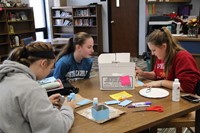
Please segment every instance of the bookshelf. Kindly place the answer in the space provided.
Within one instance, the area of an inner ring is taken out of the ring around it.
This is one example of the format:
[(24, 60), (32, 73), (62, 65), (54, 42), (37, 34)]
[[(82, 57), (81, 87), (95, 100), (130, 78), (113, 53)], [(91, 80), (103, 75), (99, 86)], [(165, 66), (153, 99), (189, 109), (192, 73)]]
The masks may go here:
[(52, 20), (52, 30), (53, 38), (66, 37), (68, 38), (72, 36), (78, 32), (86, 32), (90, 34), (93, 37), (94, 41), (94, 47), (95, 55), (101, 54), (103, 50), (102, 37), (102, 22), (101, 5), (90, 5), (88, 6), (77, 6), (73, 7), (69, 6), (61, 7), (53, 7), (51, 8)]
[(28, 7), (26, 8), (2, 8), (2, 10), (0, 12), (0, 63), (7, 58), (8, 55), (11, 50), (16, 47), (20, 46), (20, 44), (16, 44), (15, 39), (16, 35), (19, 39), (19, 40), (24, 38), (32, 36), (34, 40), (36, 39), (35, 30), (34, 17), (33, 13), (33, 9), (32, 7)]
[(53, 38), (68, 37), (66, 38), (73, 36), (74, 32), (73, 26), (73, 22), (72, 7), (68, 6), (66, 7), (53, 7), (51, 8), (52, 20), (52, 24)]
[(167, 3), (174, 3), (172, 2), (177, 3), (181, 2), (180, 3), (182, 2), (183, 4), (184, 2), (188, 3), (186, 2), (190, 3), (192, 1), (190, 0), (146, 0), (147, 3), (162, 2), (167, 2), (165, 3), (169, 2)]
[(103, 50), (102, 37), (102, 16), (101, 5), (91, 5), (87, 6), (81, 6), (73, 7), (73, 17), (74, 29), (74, 33), (80, 32), (83, 31), (88, 33), (93, 37), (94, 41), (94, 49), (95, 55), (101, 54)]

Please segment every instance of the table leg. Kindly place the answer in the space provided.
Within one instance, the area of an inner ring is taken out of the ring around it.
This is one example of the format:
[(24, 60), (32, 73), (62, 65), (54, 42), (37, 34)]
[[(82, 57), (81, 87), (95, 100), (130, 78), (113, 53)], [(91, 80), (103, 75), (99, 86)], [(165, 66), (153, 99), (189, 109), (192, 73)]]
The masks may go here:
[(195, 133), (200, 133), (200, 109), (198, 110), (196, 110), (195, 121)]

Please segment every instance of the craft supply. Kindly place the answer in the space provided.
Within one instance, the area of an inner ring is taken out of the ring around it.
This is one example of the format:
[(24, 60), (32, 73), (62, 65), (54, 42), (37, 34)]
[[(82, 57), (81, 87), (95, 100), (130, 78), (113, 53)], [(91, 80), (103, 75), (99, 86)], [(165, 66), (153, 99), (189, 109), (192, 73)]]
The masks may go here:
[(132, 103), (132, 106), (136, 106), (137, 107), (138, 106), (149, 105), (153, 104), (149, 101), (145, 102), (140, 102)]
[(94, 97), (96, 98), (93, 98), (93, 107), (97, 106), (98, 104), (98, 98)]
[(74, 93), (70, 93), (70, 95), (71, 95), (73, 100), (77, 99), (76, 98), (76, 94)]
[(68, 94), (67, 99), (68, 102), (72, 100), (72, 96), (70, 94), (69, 96)]
[(117, 100), (113, 100), (111, 101), (106, 101), (105, 104), (109, 105), (118, 104), (121, 102)]
[(84, 105), (90, 102), (90, 100), (86, 99), (83, 100), (76, 103), (78, 105)]
[(128, 108), (132, 108), (143, 107), (149, 107), (151, 105), (139, 105), (135, 106), (131, 105), (129, 106), (128, 107)]
[(146, 111), (150, 111), (163, 112), (163, 107), (161, 106), (151, 106), (153, 107), (149, 107), (145, 109), (135, 110), (132, 112), (139, 112)]
[(172, 101), (177, 102), (181, 101), (180, 100), (180, 84), (179, 79), (175, 79), (173, 83), (172, 90)]
[(110, 95), (110, 97), (116, 100), (125, 100), (123, 99), (131, 97), (133, 96), (125, 91), (123, 91), (121, 92)]
[(124, 106), (122, 107), (126, 106), (132, 102), (131, 100), (125, 100), (121, 102), (117, 105)]

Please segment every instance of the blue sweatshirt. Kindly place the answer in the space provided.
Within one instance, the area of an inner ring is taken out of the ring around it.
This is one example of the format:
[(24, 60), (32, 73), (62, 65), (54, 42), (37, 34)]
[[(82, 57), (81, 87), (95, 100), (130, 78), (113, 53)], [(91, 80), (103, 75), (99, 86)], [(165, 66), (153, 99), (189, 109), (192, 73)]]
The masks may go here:
[(90, 58), (86, 58), (82, 59), (80, 63), (77, 63), (74, 58), (73, 53), (62, 56), (57, 62), (56, 62), (53, 76), (57, 79), (66, 80), (77, 80), (82, 79), (89, 78), (91, 69), (92, 67), (93, 60)]

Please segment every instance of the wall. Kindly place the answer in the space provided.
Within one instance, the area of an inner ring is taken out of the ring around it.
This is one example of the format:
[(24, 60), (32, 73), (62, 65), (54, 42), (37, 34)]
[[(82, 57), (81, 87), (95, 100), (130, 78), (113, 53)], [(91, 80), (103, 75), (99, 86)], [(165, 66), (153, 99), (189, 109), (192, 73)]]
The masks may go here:
[[(107, 5), (107, 0), (106, 1), (106, 2), (100, 2), (100, 0), (81, 0), (83, 1), (77, 0), (68, 0), (67, 3), (69, 5), (87, 5), (87, 4), (96, 2), (97, 3), (102, 4), (102, 9), (103, 7), (102, 14), (102, 19), (103, 23), (102, 21), (103, 27), (103, 42), (104, 52), (108, 52), (109, 50), (109, 45), (108, 41), (109, 43), (108, 32), (108, 16)], [(145, 17), (145, 0), (140, 0), (139, 3), (139, 25), (140, 23), (139, 28), (139, 55), (143, 55), (141, 54), (146, 50), (145, 47), (146, 49), (145, 39), (145, 35), (146, 29), (145, 24), (146, 26), (145, 22), (146, 24)]]
[(146, 44), (145, 39), (147, 27), (145, 14), (145, 10), (146, 4), (145, 0), (139, 0), (139, 55), (143, 55), (141, 54), (146, 51)]
[(200, 14), (200, 0), (192, 0), (192, 3), (191, 1), (192, 6), (193, 6), (191, 11), (191, 15), (200, 15), (199, 12)]

